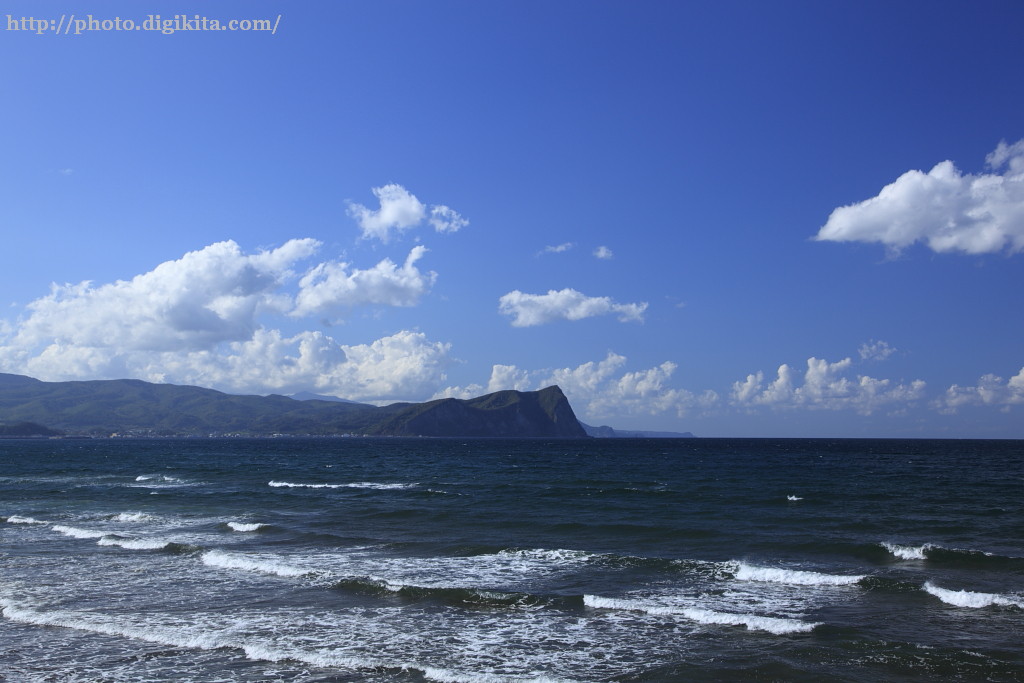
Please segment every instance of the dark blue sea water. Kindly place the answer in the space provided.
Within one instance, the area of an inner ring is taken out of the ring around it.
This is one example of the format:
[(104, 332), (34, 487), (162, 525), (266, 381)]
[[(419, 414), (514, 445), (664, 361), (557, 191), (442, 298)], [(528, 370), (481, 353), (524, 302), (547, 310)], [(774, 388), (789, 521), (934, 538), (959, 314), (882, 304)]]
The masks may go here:
[(0, 440), (0, 678), (9, 681), (859, 681), (1024, 681), (1024, 441), (768, 440), (489, 440), (356, 438), (315, 440)]

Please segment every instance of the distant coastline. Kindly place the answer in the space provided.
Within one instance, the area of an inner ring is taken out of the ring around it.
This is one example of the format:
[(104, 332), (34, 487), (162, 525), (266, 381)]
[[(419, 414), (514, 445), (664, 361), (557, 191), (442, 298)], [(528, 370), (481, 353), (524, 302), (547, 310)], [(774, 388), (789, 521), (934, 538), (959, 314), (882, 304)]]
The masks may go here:
[(521, 437), (576, 438), (588, 436), (559, 386), (553, 386), (533, 392), (501, 391), (470, 399), (445, 398), (421, 403), (397, 403), (381, 407), (319, 396), (305, 400), (281, 396), (232, 395), (200, 387), (150, 383), (138, 380), (105, 380), (62, 382), (46, 382), (22, 375), (0, 374), (0, 417), (7, 426), (3, 430), (13, 437), (58, 437), (68, 435), (120, 438), (143, 437), (344, 437), (348, 436)]

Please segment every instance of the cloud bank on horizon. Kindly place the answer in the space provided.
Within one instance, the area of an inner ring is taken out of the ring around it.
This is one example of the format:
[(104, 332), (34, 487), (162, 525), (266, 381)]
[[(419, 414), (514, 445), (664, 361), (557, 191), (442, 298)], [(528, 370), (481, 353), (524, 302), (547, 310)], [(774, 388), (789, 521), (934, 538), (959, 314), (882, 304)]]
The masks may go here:
[[(900, 381), (861, 374), (851, 356), (834, 362), (811, 356), (802, 373), (786, 362), (779, 365), (774, 380), (758, 369), (731, 383), (726, 391), (685, 389), (671, 386), (678, 364), (670, 359), (648, 369), (627, 370), (627, 358), (610, 350), (602, 360), (582, 360), (576, 367), (522, 368), (494, 359), (487, 382), (458, 386), (447, 385), (447, 370), (458, 361), (457, 340), (433, 340), (417, 330), (404, 329), (377, 339), (345, 343), (316, 329), (287, 333), (271, 325), (274, 319), (307, 320), (314, 317), (340, 324), (358, 308), (415, 307), (429, 297), (440, 275), (419, 265), (430, 261), (430, 251), (422, 243), (411, 247), (401, 265), (386, 257), (364, 268), (337, 258), (321, 258), (322, 241), (295, 237), (276, 247), (247, 253), (232, 240), (212, 243), (122, 282), (52, 285), (50, 292), (28, 303), (21, 316), (0, 325), (0, 370), (52, 380), (134, 377), (151, 381), (201, 385), (237, 393), (291, 393), (306, 390), (376, 403), (450, 396), (463, 397), (505, 389), (533, 389), (559, 383), (583, 419), (591, 421), (639, 414), (686, 416), (726, 412), (821, 410), (895, 414), (921, 404), (946, 415), (966, 406), (1007, 407), (1024, 403), (1024, 369), (1006, 381), (994, 373), (982, 375), (976, 386), (952, 385), (931, 395), (924, 380)], [(1000, 145), (987, 158), (991, 174), (965, 175), (946, 160), (927, 173), (908, 171), (870, 200), (835, 209), (817, 236), (817, 240), (878, 242), (898, 250), (920, 241), (935, 251), (971, 254), (1024, 250), (1024, 141)], [(643, 323), (648, 302), (620, 303), (608, 296), (592, 296), (568, 287), (536, 295), (513, 290), (497, 299), (497, 310), (477, 314), (506, 315), (512, 328), (571, 325), (588, 318), (612, 316), (620, 323)], [(451, 235), (470, 223), (447, 204), (426, 205), (400, 184), (372, 188), (380, 206), (374, 210), (350, 201), (348, 211), (363, 238), (386, 244), (424, 225)], [(885, 341), (871, 339), (858, 347), (859, 365), (884, 362), (897, 351)], [(568, 241), (535, 253), (562, 254), (573, 247)], [(612, 250), (602, 245), (592, 253), (600, 260), (612, 259)]]

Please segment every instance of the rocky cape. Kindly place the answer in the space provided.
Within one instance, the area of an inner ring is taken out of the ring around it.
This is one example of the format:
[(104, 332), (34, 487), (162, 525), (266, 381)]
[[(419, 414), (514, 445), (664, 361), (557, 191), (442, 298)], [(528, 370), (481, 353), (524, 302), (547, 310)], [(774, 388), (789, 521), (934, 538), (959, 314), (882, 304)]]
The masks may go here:
[(329, 400), (297, 400), (284, 396), (233, 395), (200, 387), (150, 383), (138, 380), (109, 380), (46, 382), (25, 376), (0, 373), (0, 424), (32, 423), (70, 435), (177, 436), (235, 435), (245, 436), (294, 435), (333, 436), (341, 435), (461, 437), (587, 437), (565, 395), (557, 385), (530, 392), (502, 391), (466, 400), (448, 398), (419, 403), (397, 403), (380, 407), (367, 404)]

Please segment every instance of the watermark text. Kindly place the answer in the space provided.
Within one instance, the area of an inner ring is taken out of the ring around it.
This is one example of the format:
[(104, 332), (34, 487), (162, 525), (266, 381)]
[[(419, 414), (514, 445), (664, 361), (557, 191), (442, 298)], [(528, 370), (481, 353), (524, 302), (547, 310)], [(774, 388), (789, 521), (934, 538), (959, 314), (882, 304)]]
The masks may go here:
[(219, 19), (196, 14), (192, 15), (178, 14), (168, 17), (157, 14), (148, 14), (144, 18), (98, 17), (91, 15), (62, 14), (58, 17), (45, 18), (7, 14), (0, 25), (8, 31), (23, 31), (36, 34), (79, 35), (89, 32), (100, 32), (141, 31), (156, 32), (166, 35), (188, 31), (268, 32), (272, 35), (276, 35), (281, 19), (281, 14), (271, 18), (233, 19)]

